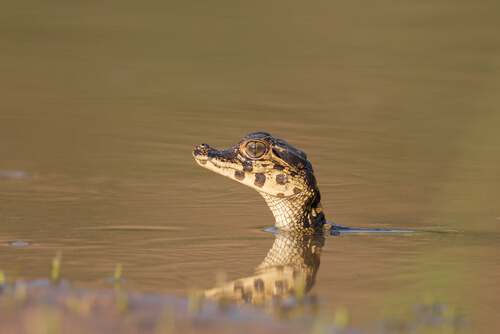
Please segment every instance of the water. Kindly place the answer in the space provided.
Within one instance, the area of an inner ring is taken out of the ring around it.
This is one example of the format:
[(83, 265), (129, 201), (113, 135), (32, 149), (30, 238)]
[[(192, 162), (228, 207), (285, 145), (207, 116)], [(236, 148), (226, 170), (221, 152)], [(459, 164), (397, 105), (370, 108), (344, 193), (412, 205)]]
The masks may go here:
[(469, 328), (482, 333), (494, 332), (499, 304), (500, 144), (499, 136), (500, 42), (497, 3), (378, 3), (334, 2), (322, 4), (292, 3), (220, 3), (180, 4), (119, 2), (74, 4), (57, 1), (41, 4), (4, 1), (0, 20), (0, 271), (28, 280), (48, 276), (48, 264), (59, 250), (63, 254), (63, 277), (80, 286), (102, 288), (118, 263), (122, 263), (126, 290), (184, 294), (194, 288), (207, 289), (216, 285), (216, 272), (224, 272), (229, 280), (252, 275), (274, 242), (273, 234), (262, 231), (273, 224), (273, 217), (257, 192), (196, 166), (190, 151), (203, 141), (217, 148), (228, 148), (250, 131), (266, 131), (305, 151), (315, 170), (327, 219), (337, 224), (370, 228), (406, 229), (426, 232), (406, 235), (350, 234), (326, 239), (313, 293), (324, 300), (329, 315), (340, 307), (348, 309), (350, 325), (367, 327), (383, 318), (405, 318), (416, 305), (432, 298), (453, 308), (455, 313), (467, 319)]

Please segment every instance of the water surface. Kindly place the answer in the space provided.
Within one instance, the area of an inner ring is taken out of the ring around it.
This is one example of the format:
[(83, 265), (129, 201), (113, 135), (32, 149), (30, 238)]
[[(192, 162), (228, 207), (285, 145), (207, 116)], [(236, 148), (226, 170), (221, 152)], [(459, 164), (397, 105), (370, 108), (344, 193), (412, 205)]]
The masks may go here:
[[(49, 262), (59, 250), (63, 255), (63, 276), (76, 285), (103, 288), (118, 262), (123, 264), (126, 290), (185, 294), (190, 290), (214, 287), (217, 272), (225, 272), (229, 280), (251, 275), (274, 242), (274, 235), (262, 231), (274, 224), (272, 215), (257, 192), (196, 166), (190, 151), (202, 141), (218, 148), (228, 148), (250, 131), (266, 131), (304, 150), (315, 169), (327, 220), (346, 226), (417, 230), (425, 233), (399, 235), (351, 234), (326, 239), (315, 286), (310, 293), (321, 297), (329, 314), (342, 307), (348, 310), (351, 325), (368, 326), (383, 318), (405, 318), (415, 305), (431, 298), (452, 307), (476, 332), (494, 333), (499, 302), (500, 150), (500, 73), (499, 6), (492, 2), (479, 5), (471, 2), (367, 3), (340, 1), (318, 4), (292, 2), (235, 4), (230, 2), (192, 4), (119, 2), (74, 4), (56, 1), (41, 5), (8, 0), (0, 16), (0, 271), (29, 280), (47, 276)], [(20, 241), (30, 245), (11, 245)]]

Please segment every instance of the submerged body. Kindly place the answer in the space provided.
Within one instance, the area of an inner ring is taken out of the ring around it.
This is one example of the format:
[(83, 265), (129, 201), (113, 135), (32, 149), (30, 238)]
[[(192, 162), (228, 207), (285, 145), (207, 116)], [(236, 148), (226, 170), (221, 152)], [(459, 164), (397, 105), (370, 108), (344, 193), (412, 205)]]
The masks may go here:
[(258, 191), (265, 199), (275, 218), (275, 226), (281, 230), (310, 232), (321, 231), (326, 228), (345, 228), (334, 224), (327, 223), (320, 202), (321, 198), (312, 167), (303, 151), (292, 146), (282, 139), (273, 137), (268, 132), (251, 132), (231, 148), (224, 150), (218, 150), (202, 143), (193, 150), (193, 155), (198, 163), (203, 167), (242, 183)]

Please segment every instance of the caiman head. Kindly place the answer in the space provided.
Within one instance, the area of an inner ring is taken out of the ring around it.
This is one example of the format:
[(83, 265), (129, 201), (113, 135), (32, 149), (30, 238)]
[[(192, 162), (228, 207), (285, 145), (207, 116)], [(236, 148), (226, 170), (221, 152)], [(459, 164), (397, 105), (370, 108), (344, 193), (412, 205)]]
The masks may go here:
[(212, 148), (206, 144), (201, 144), (193, 150), (193, 155), (199, 165), (255, 189), (264, 197), (276, 220), (275, 225), (280, 229), (294, 231), (321, 231), (326, 220), (320, 202), (320, 194), (311, 164), (303, 151), (292, 146), (282, 139), (274, 137), (265, 132), (251, 132), (231, 148), (224, 150), (219, 150)]

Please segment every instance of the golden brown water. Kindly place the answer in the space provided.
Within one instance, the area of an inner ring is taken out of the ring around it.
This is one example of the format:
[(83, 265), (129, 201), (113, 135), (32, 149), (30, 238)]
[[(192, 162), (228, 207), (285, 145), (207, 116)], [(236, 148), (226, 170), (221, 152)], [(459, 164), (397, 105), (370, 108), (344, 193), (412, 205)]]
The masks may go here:
[[(317, 4), (294, 2), (255, 3), (213, 2), (195, 4), (179, 3), (86, 2), (77, 5), (58, 1), (42, 4), (5, 0), (0, 18), (0, 271), (27, 279), (46, 277), (50, 260), (58, 250), (63, 252), (63, 276), (76, 285), (103, 288), (117, 263), (123, 263), (126, 289), (152, 292), (184, 294), (192, 288), (208, 288), (214, 285), (216, 272), (225, 271), (229, 280), (250, 275), (272, 246), (274, 235), (261, 231), (273, 224), (273, 217), (258, 193), (198, 167), (191, 156), (192, 147), (204, 141), (217, 148), (228, 148), (250, 131), (267, 131), (306, 151), (315, 170), (327, 219), (341, 225), (430, 231), (411, 235), (346, 235), (326, 240), (313, 293), (325, 300), (328, 313), (345, 306), (354, 326), (366, 326), (384, 317), (396, 317), (431, 297), (453, 307), (456, 313), (468, 319), (468, 328), (481, 333), (494, 333), (500, 301), (499, 237), (500, 215), (500, 31), (499, 4), (466, 2), (366, 3), (340, 1)], [(30, 246), (11, 246), (14, 241), (30, 242)]]

